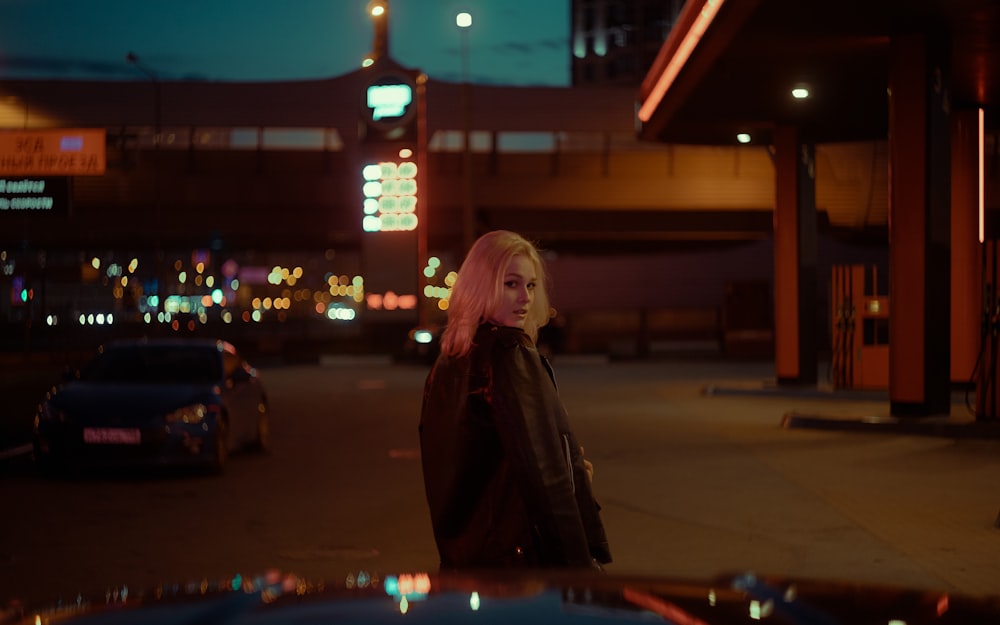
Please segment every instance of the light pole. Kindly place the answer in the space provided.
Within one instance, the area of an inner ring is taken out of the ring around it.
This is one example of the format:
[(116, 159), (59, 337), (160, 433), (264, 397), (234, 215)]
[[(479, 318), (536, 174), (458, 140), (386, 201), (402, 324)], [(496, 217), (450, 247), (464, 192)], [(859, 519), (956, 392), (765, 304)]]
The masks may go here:
[(130, 51), (126, 56), (127, 62), (133, 65), (150, 80), (154, 87), (154, 146), (158, 147), (160, 142), (161, 122), (161, 94), (160, 81), (158, 75), (151, 69), (140, 61), (139, 57), (135, 53)]
[(470, 55), (469, 50), (469, 31), (472, 25), (472, 15), (467, 12), (457, 13), (456, 22), (460, 33), (462, 88), (463, 126), (463, 167), (464, 189), (462, 220), (463, 227), (462, 236), (463, 249), (466, 253), (471, 247), (475, 238), (475, 212), (473, 202), (473, 178), (470, 138), (471, 130), (471, 106), (469, 76)]
[(374, 29), (374, 34), (372, 56), (372, 61), (377, 61), (388, 56), (389, 38), (388, 32), (389, 6), (389, 0), (372, 0), (368, 3), (367, 10), (373, 21)]
[(162, 114), (162, 102), (161, 83), (156, 72), (141, 62), (139, 58), (135, 53), (130, 51), (126, 56), (127, 62), (134, 66), (150, 80), (154, 88), (154, 134), (153, 138), (154, 150), (153, 176), (154, 180), (154, 218), (155, 244), (154, 255), (157, 304), (156, 308), (157, 312), (163, 311), (163, 281), (162, 276), (163, 254), (161, 240), (162, 234), (160, 173), (161, 163), (160, 152), (162, 140), (161, 132)]

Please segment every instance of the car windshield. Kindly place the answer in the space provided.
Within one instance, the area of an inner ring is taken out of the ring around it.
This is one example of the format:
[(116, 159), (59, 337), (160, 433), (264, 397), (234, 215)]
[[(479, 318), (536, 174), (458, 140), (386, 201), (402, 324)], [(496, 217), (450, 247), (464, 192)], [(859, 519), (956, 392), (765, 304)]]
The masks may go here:
[(217, 350), (211, 347), (189, 346), (138, 346), (111, 348), (96, 356), (81, 372), (81, 379), (88, 381), (165, 384), (176, 383), (215, 383), (221, 376), (221, 366)]

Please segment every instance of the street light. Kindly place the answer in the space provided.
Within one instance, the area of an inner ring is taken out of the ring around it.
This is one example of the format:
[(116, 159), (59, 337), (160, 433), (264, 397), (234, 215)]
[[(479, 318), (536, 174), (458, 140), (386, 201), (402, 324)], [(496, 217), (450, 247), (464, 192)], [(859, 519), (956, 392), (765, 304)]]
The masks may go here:
[(388, 56), (389, 36), (388, 38), (389, 0), (372, 0), (368, 3), (367, 10), (373, 21), (374, 29), (374, 40), (373, 42), (372, 61), (377, 61), (382, 58)]
[(130, 51), (126, 56), (127, 62), (133, 65), (151, 81), (154, 87), (154, 145), (158, 146), (160, 142), (161, 122), (161, 91), (159, 77), (154, 71), (142, 63), (139, 58), (135, 53)]
[(141, 62), (137, 54), (131, 51), (126, 54), (126, 61), (134, 66), (150, 80), (154, 88), (154, 134), (153, 138), (154, 150), (153, 176), (154, 180), (154, 214), (156, 235), (155, 240), (155, 271), (157, 306), (157, 312), (162, 311), (164, 302), (162, 273), (163, 255), (161, 240), (162, 235), (161, 208), (161, 159), (160, 155), (161, 143), (162, 104), (161, 83), (156, 72)]
[(470, 29), (472, 25), (472, 15), (467, 12), (461, 12), (456, 15), (456, 24), (460, 32), (463, 123), (463, 163), (464, 185), (463, 216), (462, 220), (463, 228), (463, 246), (465, 253), (471, 248), (475, 237), (475, 228), (473, 198), (472, 164), (470, 140), (471, 128), (471, 106), (469, 76), (470, 55), (468, 38)]

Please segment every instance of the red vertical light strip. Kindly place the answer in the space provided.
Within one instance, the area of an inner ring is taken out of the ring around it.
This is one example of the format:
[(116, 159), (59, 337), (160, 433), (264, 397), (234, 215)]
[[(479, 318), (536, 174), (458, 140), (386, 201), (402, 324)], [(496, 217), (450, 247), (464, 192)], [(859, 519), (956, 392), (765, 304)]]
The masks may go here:
[(984, 110), (981, 106), (978, 110), (978, 204), (979, 226), (979, 241), (982, 245), (985, 239), (985, 205), (984, 182), (984, 143), (985, 139), (984, 118)]

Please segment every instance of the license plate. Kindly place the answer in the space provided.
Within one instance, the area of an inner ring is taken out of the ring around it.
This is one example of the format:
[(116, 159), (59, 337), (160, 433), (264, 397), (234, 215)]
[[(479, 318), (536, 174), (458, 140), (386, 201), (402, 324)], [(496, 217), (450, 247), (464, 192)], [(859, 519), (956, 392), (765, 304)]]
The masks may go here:
[(141, 435), (139, 429), (131, 428), (84, 428), (83, 433), (84, 442), (90, 444), (119, 444), (138, 445), (141, 441)]

